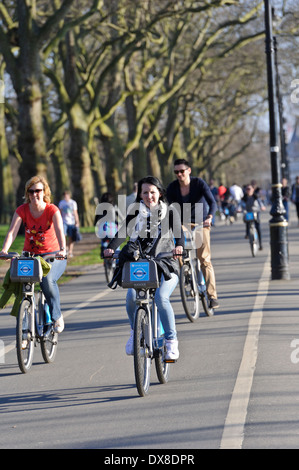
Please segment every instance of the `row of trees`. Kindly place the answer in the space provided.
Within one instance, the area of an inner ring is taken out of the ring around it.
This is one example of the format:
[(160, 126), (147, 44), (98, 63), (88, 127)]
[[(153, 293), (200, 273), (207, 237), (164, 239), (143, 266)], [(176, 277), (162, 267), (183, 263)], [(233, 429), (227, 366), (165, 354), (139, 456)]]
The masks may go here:
[[(82, 224), (91, 225), (94, 217), (94, 197), (107, 190), (114, 194), (130, 191), (134, 182), (146, 174), (154, 174), (167, 184), (172, 177), (172, 160), (176, 156), (189, 158), (198, 173), (213, 176), (225, 164), (244, 152), (250, 145), (256, 129), (257, 118), (265, 109), (266, 90), (264, 42), (263, 1), (217, 0), (2, 0), (0, 8), (0, 79), (5, 86), (5, 100), (0, 106), (0, 148), (1, 156), (0, 222), (7, 223), (16, 205), (22, 202), (24, 182), (36, 173), (47, 175), (57, 201), (63, 189), (71, 188), (78, 203)], [(16, 191), (11, 164), (18, 166), (19, 178)]]

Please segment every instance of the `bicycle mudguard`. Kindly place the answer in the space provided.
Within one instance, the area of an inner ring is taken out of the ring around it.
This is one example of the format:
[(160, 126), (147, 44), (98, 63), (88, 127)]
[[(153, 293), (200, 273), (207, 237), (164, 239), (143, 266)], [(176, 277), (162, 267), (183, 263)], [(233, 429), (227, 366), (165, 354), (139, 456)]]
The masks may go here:
[(157, 264), (152, 260), (141, 259), (133, 262), (125, 262), (122, 271), (122, 287), (127, 288), (133, 288), (137, 289), (144, 288), (146, 289), (151, 288), (155, 288), (159, 287), (159, 277), (158, 273)]

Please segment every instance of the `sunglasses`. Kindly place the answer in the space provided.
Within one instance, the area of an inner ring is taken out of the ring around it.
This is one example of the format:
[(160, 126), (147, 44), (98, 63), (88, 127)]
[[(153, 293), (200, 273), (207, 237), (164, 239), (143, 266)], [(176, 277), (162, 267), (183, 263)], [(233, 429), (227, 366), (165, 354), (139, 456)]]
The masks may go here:
[(33, 194), (42, 192), (44, 190), (42, 189), (30, 189), (29, 188), (28, 193), (33, 195)]
[(187, 169), (175, 170), (174, 169), (174, 173), (177, 175), (181, 173), (181, 174), (185, 174), (183, 173), (188, 169), (186, 168)]

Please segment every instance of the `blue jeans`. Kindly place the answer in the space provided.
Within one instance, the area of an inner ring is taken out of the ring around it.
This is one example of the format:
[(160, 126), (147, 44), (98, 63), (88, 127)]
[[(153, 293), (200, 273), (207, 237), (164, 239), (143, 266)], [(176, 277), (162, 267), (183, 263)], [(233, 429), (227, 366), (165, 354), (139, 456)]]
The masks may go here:
[(57, 282), (65, 270), (67, 262), (66, 260), (55, 260), (53, 261), (47, 260), (48, 263), (51, 264), (51, 269), (47, 276), (43, 277), (40, 285), (49, 306), (50, 313), (53, 321), (55, 321), (59, 319), (61, 315), (60, 298), (59, 288), (58, 287)]
[[(173, 309), (170, 302), (170, 297), (172, 293), (177, 285), (178, 281), (178, 276), (174, 273), (171, 274), (171, 279), (166, 281), (162, 275), (160, 287), (156, 289), (155, 297), (155, 301), (157, 308), (161, 321), (165, 334), (165, 339), (176, 339), (177, 337), (175, 322), (175, 317)], [(129, 320), (132, 329), (134, 329), (134, 325), (136, 306), (135, 302), (136, 300), (136, 293), (135, 289), (128, 289), (126, 300), (126, 307)]]

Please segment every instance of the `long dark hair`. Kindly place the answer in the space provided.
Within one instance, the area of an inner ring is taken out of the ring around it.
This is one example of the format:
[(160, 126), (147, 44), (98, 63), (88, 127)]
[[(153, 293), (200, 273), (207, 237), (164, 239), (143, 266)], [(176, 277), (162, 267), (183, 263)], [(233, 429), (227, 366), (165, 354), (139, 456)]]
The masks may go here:
[(153, 176), (149, 176), (142, 178), (138, 183), (138, 187), (136, 199), (136, 203), (141, 201), (140, 193), (141, 195), (142, 185), (145, 184), (150, 184), (156, 186), (159, 191), (160, 195), (159, 200), (165, 202), (166, 202), (166, 192), (159, 179)]

